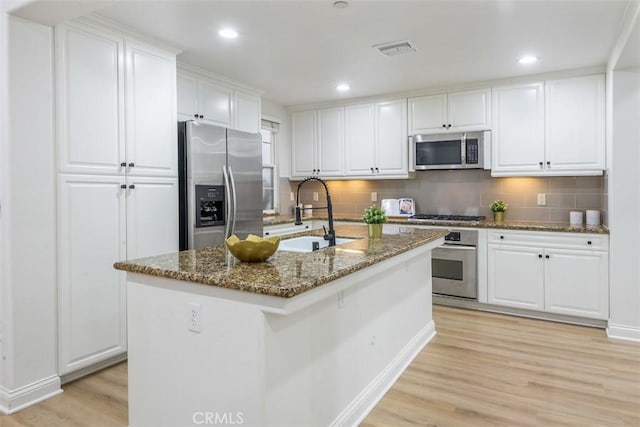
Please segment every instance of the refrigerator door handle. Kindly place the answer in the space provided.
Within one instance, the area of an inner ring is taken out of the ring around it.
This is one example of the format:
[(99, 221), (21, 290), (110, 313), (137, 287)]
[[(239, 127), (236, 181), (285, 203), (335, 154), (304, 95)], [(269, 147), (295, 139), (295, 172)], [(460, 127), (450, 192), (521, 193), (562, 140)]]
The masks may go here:
[(225, 189), (225, 216), (226, 214), (225, 223), (225, 241), (231, 234), (229, 224), (230, 226), (231, 206), (231, 194), (229, 178), (227, 172), (227, 165), (225, 164), (222, 169), (224, 181)]
[(232, 219), (231, 234), (233, 234), (235, 230), (236, 217), (237, 213), (237, 203), (236, 186), (235, 181), (231, 167), (232, 166), (228, 166), (228, 170), (231, 184), (232, 188), (233, 202), (233, 210)]

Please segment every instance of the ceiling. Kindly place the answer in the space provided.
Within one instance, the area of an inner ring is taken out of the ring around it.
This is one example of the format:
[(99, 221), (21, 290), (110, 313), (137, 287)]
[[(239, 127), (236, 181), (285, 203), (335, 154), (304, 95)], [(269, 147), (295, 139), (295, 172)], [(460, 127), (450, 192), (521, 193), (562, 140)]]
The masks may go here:
[[(121, 1), (105, 2), (99, 14), (169, 43), (182, 51), (178, 59), (263, 90), (265, 98), (286, 106), (345, 98), (370, 96), (567, 69), (603, 65), (610, 55), (629, 1), (606, 0), (594, 1), (524, 1), (520, 0), (484, 1), (456, 1), (350, 0), (350, 6), (342, 10), (332, 6), (332, 0), (262, 1), (235, 0), (231, 1)], [(388, 58), (374, 49), (373, 45), (407, 39), (413, 41), (418, 52)], [(216, 32), (227, 25), (238, 30), (239, 37), (232, 40), (221, 39)], [(524, 54), (536, 54), (540, 61), (524, 67), (516, 61)], [(341, 82), (349, 83), (351, 90), (344, 95), (334, 89)]]

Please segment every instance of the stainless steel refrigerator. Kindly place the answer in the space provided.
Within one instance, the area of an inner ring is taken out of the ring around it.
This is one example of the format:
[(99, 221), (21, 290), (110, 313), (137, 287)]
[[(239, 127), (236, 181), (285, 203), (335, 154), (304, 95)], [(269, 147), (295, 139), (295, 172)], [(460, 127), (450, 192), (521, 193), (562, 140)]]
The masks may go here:
[(262, 235), (262, 167), (261, 136), (257, 133), (250, 133), (199, 123), (195, 121), (178, 122), (179, 182), (179, 238), (180, 250), (197, 249), (210, 246), (223, 245), (226, 238), (233, 234), (244, 240), (248, 234)]

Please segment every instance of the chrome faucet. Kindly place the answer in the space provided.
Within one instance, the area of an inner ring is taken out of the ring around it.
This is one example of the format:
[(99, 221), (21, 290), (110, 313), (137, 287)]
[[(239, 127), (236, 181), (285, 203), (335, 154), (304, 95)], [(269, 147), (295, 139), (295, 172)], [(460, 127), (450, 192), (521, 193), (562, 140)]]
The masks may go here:
[(318, 181), (324, 186), (327, 203), (326, 207), (311, 208), (314, 209), (327, 209), (328, 213), (329, 231), (325, 230), (324, 239), (329, 241), (329, 246), (336, 246), (336, 239), (333, 220), (333, 211), (331, 199), (328, 187), (326, 183), (323, 179), (316, 177), (308, 177), (299, 183), (297, 187), (295, 215), (295, 225), (302, 225), (301, 214), (299, 203), (299, 195), (301, 187), (308, 181)]

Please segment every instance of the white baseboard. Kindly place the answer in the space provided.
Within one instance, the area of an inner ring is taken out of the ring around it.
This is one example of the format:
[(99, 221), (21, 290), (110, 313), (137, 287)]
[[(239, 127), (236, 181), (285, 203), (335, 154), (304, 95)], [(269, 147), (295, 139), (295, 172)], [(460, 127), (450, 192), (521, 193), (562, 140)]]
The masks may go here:
[(55, 375), (14, 390), (8, 390), (0, 386), (0, 412), (9, 415), (19, 411), (27, 407), (59, 394), (63, 392), (60, 386), (60, 377)]
[(609, 324), (606, 331), (609, 338), (619, 339), (640, 342), (640, 328), (621, 325)]
[(362, 422), (375, 406), (384, 396), (424, 347), (436, 334), (434, 321), (432, 319), (398, 354), (386, 368), (376, 376), (372, 382), (346, 407), (331, 424), (331, 427), (346, 426), (357, 426)]

